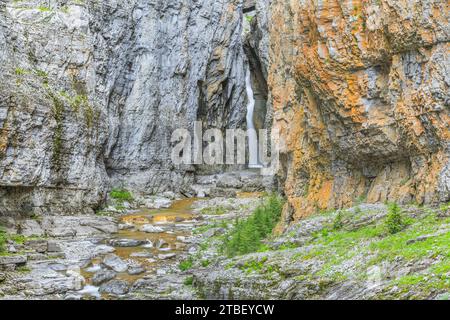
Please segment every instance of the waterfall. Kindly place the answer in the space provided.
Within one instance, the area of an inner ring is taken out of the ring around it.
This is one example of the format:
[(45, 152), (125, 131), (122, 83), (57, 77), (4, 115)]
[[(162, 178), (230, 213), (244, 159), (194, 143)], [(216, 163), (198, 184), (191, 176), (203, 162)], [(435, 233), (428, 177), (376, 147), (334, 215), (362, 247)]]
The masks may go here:
[(258, 157), (258, 139), (256, 130), (254, 124), (253, 118), (255, 103), (252, 86), (251, 85), (251, 78), (250, 69), (247, 65), (246, 78), (246, 89), (248, 101), (247, 108), (247, 113), (246, 117), (248, 137), (249, 151), (249, 161), (248, 168), (259, 168), (263, 167), (259, 164)]

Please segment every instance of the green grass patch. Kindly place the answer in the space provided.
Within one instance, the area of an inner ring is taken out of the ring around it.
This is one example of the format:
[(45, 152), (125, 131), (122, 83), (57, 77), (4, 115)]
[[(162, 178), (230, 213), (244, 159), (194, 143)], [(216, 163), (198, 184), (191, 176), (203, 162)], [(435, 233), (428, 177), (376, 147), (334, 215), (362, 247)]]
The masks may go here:
[(127, 201), (129, 202), (133, 200), (133, 196), (132, 195), (128, 190), (124, 189), (115, 188), (111, 190), (110, 194), (111, 198), (117, 201), (118, 202), (123, 202)]
[(234, 227), (224, 238), (223, 243), (222, 250), (226, 255), (230, 257), (258, 251), (263, 245), (261, 241), (262, 240), (272, 233), (273, 229), (280, 219), (283, 205), (283, 200), (279, 196), (273, 195), (264, 201), (264, 203), (257, 208), (255, 210), (250, 217), (240, 220), (236, 220)]
[(184, 285), (188, 286), (192, 286), (193, 282), (193, 278), (194, 277), (190, 276), (186, 278), (185, 277), (184, 284)]
[(50, 12), (53, 10), (49, 7), (45, 6), (40, 5), (42, 6), (38, 6), (37, 9), (41, 12)]
[(246, 272), (246, 273), (257, 272), (261, 272), (268, 258), (266, 257), (261, 258), (263, 259), (256, 260), (252, 260), (246, 261), (243, 265), (239, 267), (239, 269)]
[(226, 213), (226, 211), (225, 207), (221, 206), (217, 206), (215, 207), (207, 207), (202, 209), (201, 212), (202, 214), (209, 215), (222, 215)]
[(210, 265), (211, 261), (207, 259), (205, 259), (201, 261), (201, 263), (202, 267), (206, 267)]
[(245, 16), (245, 20), (246, 18), (247, 22), (251, 24), (254, 18), (254, 16), (246, 15)]
[(192, 268), (193, 264), (193, 260), (191, 259), (186, 259), (188, 260), (181, 261), (179, 264), (179, 269), (182, 271), (186, 271)]

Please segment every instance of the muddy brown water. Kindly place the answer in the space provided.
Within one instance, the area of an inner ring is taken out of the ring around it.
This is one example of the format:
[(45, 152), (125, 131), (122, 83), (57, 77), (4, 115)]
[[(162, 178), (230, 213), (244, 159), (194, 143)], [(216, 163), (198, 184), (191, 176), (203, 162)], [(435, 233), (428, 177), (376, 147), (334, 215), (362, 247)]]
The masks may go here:
[[(179, 254), (187, 249), (185, 243), (176, 239), (180, 236), (190, 236), (193, 228), (178, 228), (177, 224), (192, 224), (194, 229), (194, 224), (192, 219), (194, 215), (191, 209), (192, 205), (196, 198), (175, 201), (170, 208), (164, 209), (141, 209), (137, 212), (120, 217), (120, 223), (128, 223), (133, 225), (134, 229), (122, 230), (112, 236), (111, 239), (120, 239), (149, 240), (154, 246), (149, 248), (144, 246), (130, 247), (115, 247), (115, 254), (124, 260), (129, 262), (131, 261), (140, 264), (147, 271), (138, 275), (131, 275), (126, 272), (118, 273), (116, 279), (125, 280), (131, 284), (137, 280), (157, 271), (162, 266), (175, 263), (173, 259), (164, 260), (158, 258), (158, 254), (167, 254), (172, 253)], [(139, 231), (142, 225), (150, 224), (156, 227), (162, 227), (165, 232), (155, 233), (148, 233)], [(82, 269), (82, 275), (86, 280), (87, 285), (91, 285), (91, 279), (95, 272), (88, 272), (89, 268)], [(153, 257), (132, 257), (132, 253), (149, 253)], [(167, 244), (161, 249), (156, 248), (155, 244), (162, 239)], [(101, 265), (101, 258), (91, 260), (91, 266)]]

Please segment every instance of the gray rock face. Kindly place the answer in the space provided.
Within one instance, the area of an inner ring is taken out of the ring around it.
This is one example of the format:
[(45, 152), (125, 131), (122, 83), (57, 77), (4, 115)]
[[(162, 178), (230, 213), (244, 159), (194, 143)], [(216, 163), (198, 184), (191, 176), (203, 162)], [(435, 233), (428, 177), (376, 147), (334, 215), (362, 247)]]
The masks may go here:
[(129, 285), (126, 281), (120, 280), (112, 280), (100, 286), (99, 291), (102, 293), (117, 295), (122, 295), (128, 293), (129, 289)]
[(12, 256), (0, 256), (0, 266), (11, 265), (24, 265), (27, 261), (27, 257), (22, 255), (16, 255)]
[(123, 184), (134, 191), (149, 193), (183, 189), (192, 179), (191, 168), (176, 168), (170, 160), (172, 130), (179, 128), (191, 129), (195, 120), (202, 120), (221, 129), (241, 126), (245, 119), (244, 59), (241, 36), (242, 22), (242, 0), (228, 0), (221, 2), (211, 0), (189, 3), (180, 0), (158, 1), (142, 0), (71, 3), (61, 0), (49, 0), (49, 7), (43, 11), (41, 2), (31, 0), (19, 3), (9, 0), (1, 3), (0, 18), (0, 182), (0, 213), (89, 213), (103, 201), (107, 187)]
[(108, 254), (103, 260), (103, 264), (105, 265), (116, 272), (125, 272), (128, 268), (128, 264), (119, 257), (113, 254)]
[(146, 243), (146, 241), (133, 239), (111, 239), (109, 242), (110, 245), (117, 247), (136, 247), (142, 245)]
[(108, 270), (100, 270), (93, 275), (92, 279), (92, 283), (93, 285), (98, 286), (106, 282), (115, 278), (116, 274), (114, 271)]

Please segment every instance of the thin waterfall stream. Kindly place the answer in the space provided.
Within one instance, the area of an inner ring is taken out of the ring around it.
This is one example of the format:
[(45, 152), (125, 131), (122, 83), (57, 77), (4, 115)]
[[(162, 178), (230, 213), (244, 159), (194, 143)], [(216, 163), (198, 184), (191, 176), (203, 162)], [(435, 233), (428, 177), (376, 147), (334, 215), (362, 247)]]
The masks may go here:
[(249, 66), (247, 66), (246, 75), (246, 89), (248, 101), (247, 108), (247, 113), (246, 117), (248, 138), (249, 152), (249, 159), (248, 168), (260, 168), (262, 167), (259, 161), (258, 152), (258, 140), (257, 131), (256, 131), (253, 118), (254, 114), (255, 102), (253, 91), (251, 83), (251, 75)]

